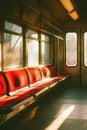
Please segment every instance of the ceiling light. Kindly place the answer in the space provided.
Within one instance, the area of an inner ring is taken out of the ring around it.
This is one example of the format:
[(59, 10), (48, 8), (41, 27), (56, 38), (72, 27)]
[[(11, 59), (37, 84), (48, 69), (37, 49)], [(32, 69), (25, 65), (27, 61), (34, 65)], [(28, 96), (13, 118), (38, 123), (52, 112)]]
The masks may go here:
[(73, 11), (74, 9), (74, 7), (71, 1), (72, 0), (60, 0), (60, 1), (63, 6), (69, 13)]
[(77, 20), (79, 17), (77, 12), (76, 11), (75, 9), (73, 12), (69, 13), (70, 17), (75, 20)]

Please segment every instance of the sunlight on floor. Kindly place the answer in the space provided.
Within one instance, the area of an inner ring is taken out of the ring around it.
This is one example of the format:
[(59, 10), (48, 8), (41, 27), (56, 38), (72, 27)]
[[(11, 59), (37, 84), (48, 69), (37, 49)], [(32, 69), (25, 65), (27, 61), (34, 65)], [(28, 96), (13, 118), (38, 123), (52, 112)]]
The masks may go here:
[(58, 129), (63, 123), (71, 113), (75, 108), (75, 105), (72, 105), (70, 106), (62, 113), (57, 117), (56, 118), (45, 130), (58, 130)]

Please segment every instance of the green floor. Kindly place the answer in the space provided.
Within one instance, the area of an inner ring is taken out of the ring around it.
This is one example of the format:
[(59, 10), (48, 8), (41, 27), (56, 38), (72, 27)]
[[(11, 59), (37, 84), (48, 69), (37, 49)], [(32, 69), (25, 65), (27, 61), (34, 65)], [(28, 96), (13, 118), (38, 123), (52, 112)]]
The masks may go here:
[(87, 88), (75, 87), (66, 87), (68, 88), (61, 87), (61, 89), (55, 89), (55, 91), (51, 92), (40, 99), (40, 101), (36, 103), (33, 107), (27, 109), (20, 113), (16, 116), (8, 121), (0, 127), (0, 130), (87, 130)]

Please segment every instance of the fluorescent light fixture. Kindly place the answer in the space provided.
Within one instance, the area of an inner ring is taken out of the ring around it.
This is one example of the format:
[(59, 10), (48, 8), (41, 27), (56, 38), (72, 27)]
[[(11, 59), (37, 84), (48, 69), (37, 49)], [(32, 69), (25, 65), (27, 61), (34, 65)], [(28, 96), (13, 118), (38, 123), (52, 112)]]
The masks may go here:
[(75, 9), (73, 12), (69, 13), (70, 17), (76, 21), (79, 17), (77, 12), (76, 11)]
[(69, 13), (73, 11), (74, 10), (74, 6), (71, 1), (72, 0), (60, 0), (60, 1), (63, 6)]

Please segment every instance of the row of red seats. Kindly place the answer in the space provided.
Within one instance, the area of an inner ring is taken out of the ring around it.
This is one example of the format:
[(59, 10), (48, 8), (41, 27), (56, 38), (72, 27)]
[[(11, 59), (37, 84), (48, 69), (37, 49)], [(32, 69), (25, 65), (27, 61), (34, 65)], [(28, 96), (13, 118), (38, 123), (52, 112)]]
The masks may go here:
[(37, 96), (55, 85), (60, 81), (65, 79), (66, 77), (67, 79), (67, 75), (63, 75), (61, 76), (57, 75), (57, 69), (54, 68), (56, 67), (52, 65), (49, 65), (45, 66), (41, 66), (32, 68), (28, 68), (28, 67), (12, 70), (0, 72), (0, 111), (5, 113), (7, 110), (8, 112), (13, 110), (17, 107), (24, 103), (25, 103), (29, 102), (31, 97), (35, 98), (35, 96)]

